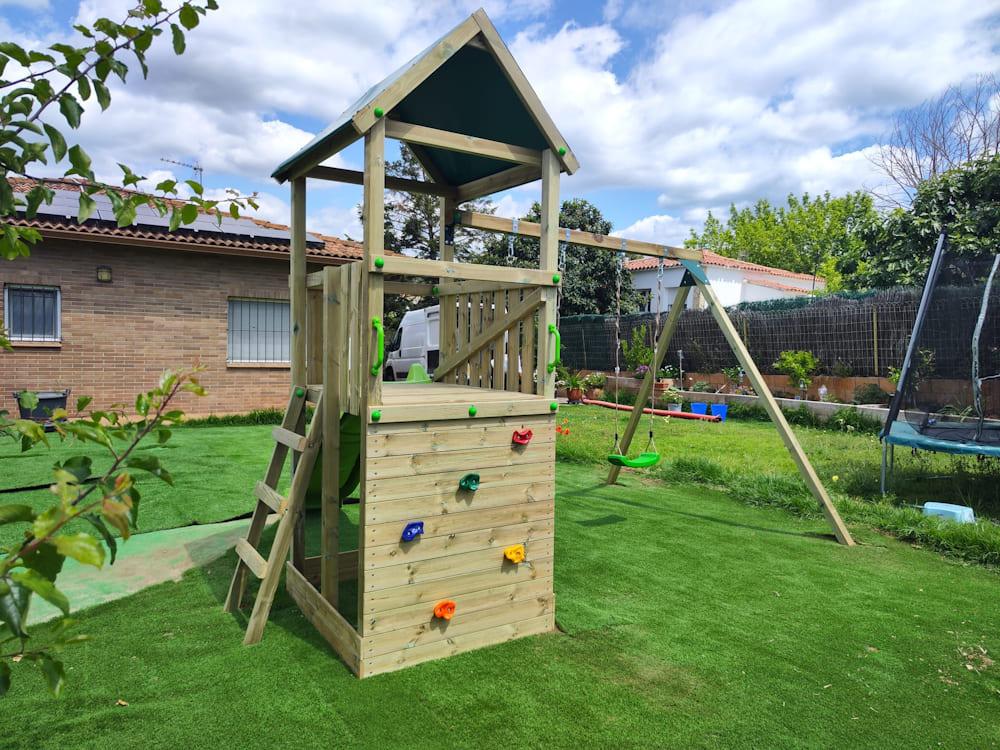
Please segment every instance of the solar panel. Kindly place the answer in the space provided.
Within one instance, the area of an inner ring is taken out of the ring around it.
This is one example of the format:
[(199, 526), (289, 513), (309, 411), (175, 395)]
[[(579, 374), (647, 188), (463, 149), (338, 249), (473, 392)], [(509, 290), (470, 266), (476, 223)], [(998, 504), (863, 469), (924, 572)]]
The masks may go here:
[[(223, 216), (221, 226), (215, 217), (200, 214), (193, 224), (180, 227), (180, 231), (185, 231), (260, 240), (277, 240), (287, 243), (291, 240), (290, 230), (261, 226), (245, 216), (235, 220), (229, 216)], [(38, 210), (39, 215), (74, 219), (78, 218), (79, 192), (56, 189), (51, 204), (42, 204)], [(163, 217), (152, 207), (144, 204), (136, 207), (136, 218), (132, 226), (145, 227), (161, 230), (168, 228), (170, 221), (170, 211)], [(91, 219), (117, 224), (111, 201), (106, 195), (93, 195), (95, 209)], [(323, 246), (323, 240), (315, 234), (307, 234), (307, 246)]]

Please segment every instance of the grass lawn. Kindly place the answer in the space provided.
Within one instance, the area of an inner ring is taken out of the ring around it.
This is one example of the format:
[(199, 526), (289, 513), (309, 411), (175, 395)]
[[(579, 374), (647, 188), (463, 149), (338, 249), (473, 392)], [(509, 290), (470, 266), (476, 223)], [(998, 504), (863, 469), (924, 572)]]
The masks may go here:
[[(31, 719), (4, 722), (4, 747), (368, 747), (623, 746), (627, 747), (932, 746), (983, 748), (1000, 745), (1000, 668), (987, 660), (1000, 651), (1000, 579), (994, 570), (959, 564), (867, 530), (854, 529), (862, 545), (852, 550), (834, 544), (823, 521), (737, 503), (726, 493), (691, 480), (723, 485), (765, 471), (792, 478), (794, 470), (768, 424), (657, 422), (657, 441), (668, 462), (653, 474), (624, 474), (625, 487), (603, 487), (601, 458), (610, 446), (613, 414), (583, 407), (562, 410), (572, 432), (558, 440), (556, 578), (558, 634), (535, 637), (362, 681), (354, 679), (281, 592), (261, 645), (242, 647), (243, 621), (220, 611), (235, 559), (232, 555), (190, 572), (180, 582), (163, 584), (85, 613), (82, 628), (95, 638), (66, 654), (69, 684), (61, 700), (49, 699), (35, 670), (16, 664), (13, 690), (1, 703), (7, 716), (30, 715)], [(270, 445), (268, 427), (177, 429), (168, 465), (177, 477), (176, 489), (144, 482), (142, 530), (223, 519), (249, 510), (249, 488), (262, 471)], [(824, 480), (877, 460), (877, 446), (866, 437), (798, 429)], [(17, 459), (3, 446), (0, 465), (18, 467), (1, 478), (6, 486), (46, 482), (53, 454)]]

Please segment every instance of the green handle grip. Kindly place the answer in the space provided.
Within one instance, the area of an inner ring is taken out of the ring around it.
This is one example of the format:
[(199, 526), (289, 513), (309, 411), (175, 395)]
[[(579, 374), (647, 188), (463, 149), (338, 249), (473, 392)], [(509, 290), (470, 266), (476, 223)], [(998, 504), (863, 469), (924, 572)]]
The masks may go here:
[(549, 333), (554, 335), (555, 339), (554, 356), (554, 360), (547, 365), (547, 370), (550, 374), (555, 370), (557, 366), (561, 365), (561, 337), (556, 325), (550, 323), (548, 326)]
[(377, 353), (377, 358), (370, 371), (372, 376), (376, 376), (380, 374), (384, 360), (384, 328), (380, 317), (372, 317), (372, 323), (377, 335), (376, 349)]

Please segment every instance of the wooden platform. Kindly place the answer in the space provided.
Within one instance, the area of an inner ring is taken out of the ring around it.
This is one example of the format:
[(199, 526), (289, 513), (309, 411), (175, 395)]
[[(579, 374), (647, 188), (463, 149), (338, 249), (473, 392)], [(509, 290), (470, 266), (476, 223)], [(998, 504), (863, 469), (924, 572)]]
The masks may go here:
[[(516, 417), (549, 414), (554, 412), (552, 399), (530, 394), (443, 383), (421, 383), (389, 382), (382, 385), (382, 405), (370, 405), (368, 409), (368, 423), (395, 423), (469, 419), (469, 408), (474, 405), (477, 419), (497, 417)], [(378, 420), (372, 416), (378, 411)]]

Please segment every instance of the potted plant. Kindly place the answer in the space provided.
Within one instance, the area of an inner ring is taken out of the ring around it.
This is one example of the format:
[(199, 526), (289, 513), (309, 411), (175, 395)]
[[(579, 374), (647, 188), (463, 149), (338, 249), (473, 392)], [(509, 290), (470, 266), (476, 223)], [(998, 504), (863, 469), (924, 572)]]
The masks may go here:
[(581, 403), (583, 399), (584, 378), (580, 375), (578, 371), (568, 372), (565, 378), (565, 386), (567, 390), (567, 397), (570, 403)]
[(742, 368), (738, 366), (732, 367), (722, 367), (722, 373), (726, 378), (732, 392), (737, 393), (741, 387), (744, 376)]
[(604, 374), (599, 372), (594, 372), (589, 374), (584, 378), (583, 383), (586, 399), (598, 399), (606, 382), (606, 378)]
[(675, 388), (670, 387), (662, 394), (661, 399), (666, 405), (667, 411), (676, 412), (680, 412), (682, 408), (683, 399), (680, 391)]
[(806, 393), (814, 375), (819, 368), (820, 362), (811, 352), (804, 350), (787, 350), (780, 352), (778, 360), (772, 364), (777, 372), (787, 375), (790, 386), (799, 388), (800, 395), (795, 397), (800, 400)]
[(643, 378), (649, 369), (649, 364), (653, 358), (653, 349), (646, 342), (646, 326), (638, 326), (633, 329), (629, 340), (622, 340), (621, 345), (627, 370), (632, 372), (636, 378)]

